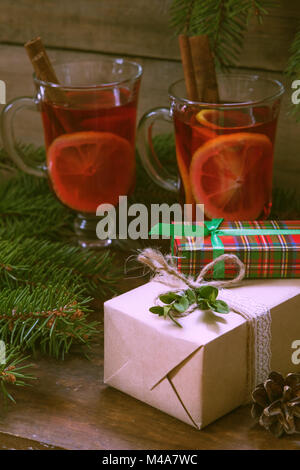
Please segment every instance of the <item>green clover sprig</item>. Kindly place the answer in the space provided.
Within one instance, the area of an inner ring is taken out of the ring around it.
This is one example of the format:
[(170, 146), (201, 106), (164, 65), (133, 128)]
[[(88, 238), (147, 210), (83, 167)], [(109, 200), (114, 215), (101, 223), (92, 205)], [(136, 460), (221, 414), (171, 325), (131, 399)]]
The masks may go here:
[(181, 292), (168, 292), (159, 296), (159, 300), (166, 305), (160, 306), (154, 306), (149, 309), (151, 313), (170, 319), (178, 326), (182, 328), (182, 325), (177, 321), (175, 317), (180, 317), (186, 312), (188, 308), (195, 304), (195, 307), (204, 310), (210, 310), (217, 313), (224, 314), (229, 313), (229, 308), (226, 302), (217, 299), (218, 295), (218, 288), (211, 286), (203, 286), (198, 288), (189, 288)]

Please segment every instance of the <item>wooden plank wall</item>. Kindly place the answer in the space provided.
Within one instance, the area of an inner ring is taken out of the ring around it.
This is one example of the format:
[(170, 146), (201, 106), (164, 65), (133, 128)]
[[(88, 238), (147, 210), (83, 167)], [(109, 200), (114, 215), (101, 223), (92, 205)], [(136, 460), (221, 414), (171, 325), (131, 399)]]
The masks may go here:
[[(182, 75), (177, 41), (169, 27), (168, 11), (171, 0), (13, 0), (1, 0), (0, 55), (0, 78), (7, 83), (7, 99), (32, 93), (31, 68), (22, 46), (25, 41), (37, 35), (41, 35), (50, 52), (51, 58), (63, 60), (86, 57), (95, 57), (99, 54), (106, 54), (131, 57), (143, 64), (144, 72), (139, 109), (139, 116), (147, 109), (168, 103), (167, 93), (168, 85)], [(282, 108), (277, 139), (275, 165), (275, 180), (277, 185), (299, 189), (300, 169), (300, 126), (289, 115), (291, 104), (291, 83), (281, 75), (286, 65), (291, 41), (300, 22), (300, 0), (281, 0), (279, 7), (272, 10), (261, 26), (255, 20), (250, 24), (238, 67), (242, 71), (258, 73), (262, 75), (282, 79), (287, 89)], [(18, 116), (18, 132), (21, 138), (33, 142), (41, 143), (41, 129), (38, 116), (32, 114)]]

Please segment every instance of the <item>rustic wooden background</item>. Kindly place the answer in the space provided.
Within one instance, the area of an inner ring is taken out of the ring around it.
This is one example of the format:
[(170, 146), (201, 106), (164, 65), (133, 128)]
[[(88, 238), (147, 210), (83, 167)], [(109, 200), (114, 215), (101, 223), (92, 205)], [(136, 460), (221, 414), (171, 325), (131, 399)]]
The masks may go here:
[[(139, 109), (139, 115), (149, 108), (168, 104), (167, 91), (169, 83), (182, 76), (177, 41), (168, 25), (168, 9), (171, 0), (1, 0), (0, 55), (0, 78), (7, 83), (7, 100), (19, 96), (32, 94), (31, 67), (23, 48), (23, 43), (36, 35), (41, 35), (53, 58), (63, 60), (85, 57), (95, 57), (99, 54), (120, 55), (134, 58), (144, 66), (144, 72)], [(300, 161), (300, 126), (289, 115), (291, 104), (291, 83), (282, 76), (289, 54), (289, 47), (300, 20), (300, 0), (281, 0), (280, 7), (273, 9), (262, 25), (252, 22), (247, 35), (244, 49), (240, 57), (239, 70), (258, 73), (267, 76), (282, 79), (287, 89), (282, 109), (277, 140), (275, 166), (275, 181), (277, 185), (299, 189)], [(31, 115), (18, 116), (18, 135), (30, 142), (41, 143), (41, 129), (38, 116)]]

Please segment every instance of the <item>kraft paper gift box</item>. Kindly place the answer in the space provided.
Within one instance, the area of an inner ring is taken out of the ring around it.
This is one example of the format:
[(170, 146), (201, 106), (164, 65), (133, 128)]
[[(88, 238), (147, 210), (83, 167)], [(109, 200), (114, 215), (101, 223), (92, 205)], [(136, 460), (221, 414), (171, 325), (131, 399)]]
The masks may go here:
[[(193, 426), (200, 429), (244, 403), (247, 378), (247, 325), (245, 319), (237, 313), (231, 312), (225, 315), (217, 315), (207, 311), (196, 311), (184, 318), (179, 319), (182, 328), (149, 312), (149, 307), (153, 306), (156, 297), (163, 292), (170, 291), (170, 288), (156, 281), (152, 281), (144, 285), (105, 302), (105, 348), (104, 379), (105, 383)], [(286, 374), (290, 372), (300, 372), (300, 366), (292, 363), (292, 343), (296, 340), (300, 340), (300, 280), (283, 280), (243, 281), (242, 285), (231, 290), (246, 299), (253, 299), (257, 302), (266, 305), (270, 310), (272, 319), (271, 328), (271, 369)]]

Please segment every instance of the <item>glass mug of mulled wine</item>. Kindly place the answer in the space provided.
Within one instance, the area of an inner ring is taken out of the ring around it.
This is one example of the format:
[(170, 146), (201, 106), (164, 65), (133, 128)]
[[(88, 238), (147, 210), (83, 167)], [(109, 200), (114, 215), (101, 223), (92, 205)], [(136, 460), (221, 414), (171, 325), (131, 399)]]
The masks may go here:
[[(168, 190), (179, 192), (182, 202), (188, 204), (203, 204), (206, 219), (221, 218), (228, 220), (254, 220), (267, 218), (270, 212), (272, 201), (272, 184), (274, 144), (281, 99), (285, 89), (280, 82), (255, 75), (230, 74), (218, 75), (220, 103), (203, 103), (186, 99), (185, 80), (180, 80), (169, 87), (170, 108), (156, 108), (144, 115), (140, 121), (137, 140), (138, 150), (145, 169), (150, 177), (161, 187)], [(155, 152), (152, 140), (152, 128), (156, 120), (174, 122), (177, 164), (180, 178), (175, 180), (166, 171)]]
[[(136, 111), (142, 68), (139, 64), (122, 59), (101, 58), (94, 61), (80, 61), (53, 65), (60, 84), (40, 80), (34, 75), (34, 81), (37, 92), (35, 98), (25, 97), (14, 99), (4, 109), (2, 115), (2, 135), (5, 149), (15, 163), (25, 172), (42, 177), (48, 177), (51, 188), (62, 203), (77, 213), (75, 221), (75, 231), (81, 246), (107, 246), (111, 240), (96, 240), (96, 225), (99, 220), (96, 216), (96, 209), (101, 204), (118, 205), (119, 196), (129, 195), (134, 191), (136, 166), (135, 154)], [(21, 109), (33, 107), (41, 111), (46, 151), (46, 163), (38, 168), (28, 164), (18, 150), (14, 138), (13, 124), (15, 113)]]

